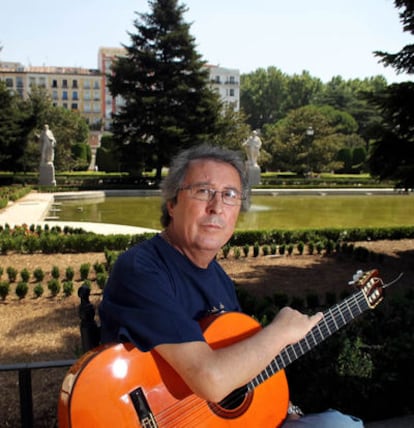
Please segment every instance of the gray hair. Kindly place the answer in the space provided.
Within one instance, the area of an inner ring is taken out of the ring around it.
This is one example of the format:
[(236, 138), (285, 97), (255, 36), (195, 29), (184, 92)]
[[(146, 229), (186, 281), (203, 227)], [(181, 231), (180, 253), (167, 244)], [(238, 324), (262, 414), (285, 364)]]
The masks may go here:
[(235, 168), (239, 174), (242, 187), (242, 194), (246, 195), (248, 187), (247, 177), (244, 162), (240, 153), (229, 149), (208, 144), (203, 144), (192, 147), (181, 152), (172, 159), (167, 176), (161, 182), (160, 187), (163, 200), (161, 208), (161, 216), (160, 220), (163, 227), (167, 227), (170, 222), (170, 218), (167, 207), (167, 202), (176, 202), (178, 192), (183, 183), (186, 174), (190, 164), (193, 160), (208, 159), (229, 164)]

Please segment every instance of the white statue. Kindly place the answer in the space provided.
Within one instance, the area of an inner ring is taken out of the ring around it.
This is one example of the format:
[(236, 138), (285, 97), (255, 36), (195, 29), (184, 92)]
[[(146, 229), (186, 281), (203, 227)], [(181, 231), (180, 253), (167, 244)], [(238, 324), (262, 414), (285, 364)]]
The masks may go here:
[(253, 131), (251, 136), (243, 143), (243, 147), (245, 147), (249, 164), (253, 166), (257, 166), (257, 160), (259, 155), (259, 151), (261, 147), (262, 143), (258, 135), (258, 131)]
[(54, 152), (56, 143), (56, 139), (46, 123), (42, 132), (40, 135), (41, 149), (41, 158), (40, 165), (44, 164), (53, 163), (54, 159)]

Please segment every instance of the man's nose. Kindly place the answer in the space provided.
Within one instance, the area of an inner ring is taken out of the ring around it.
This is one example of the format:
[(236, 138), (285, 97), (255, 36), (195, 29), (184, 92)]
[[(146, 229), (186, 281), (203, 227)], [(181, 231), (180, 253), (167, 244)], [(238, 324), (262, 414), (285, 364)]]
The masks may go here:
[(217, 212), (221, 212), (223, 209), (223, 204), (222, 193), (218, 192), (216, 192), (208, 203), (207, 208), (210, 211)]

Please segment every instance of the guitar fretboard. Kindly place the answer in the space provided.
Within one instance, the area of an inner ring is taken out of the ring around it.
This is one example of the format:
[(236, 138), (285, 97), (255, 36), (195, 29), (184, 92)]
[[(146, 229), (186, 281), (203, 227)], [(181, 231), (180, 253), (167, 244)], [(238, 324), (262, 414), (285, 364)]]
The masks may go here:
[(323, 341), (348, 323), (366, 310), (370, 308), (369, 304), (363, 291), (359, 291), (348, 297), (340, 303), (332, 307), (324, 312), (324, 316), (320, 322), (314, 326), (306, 336), (297, 343), (290, 345), (283, 349), (281, 353), (275, 357), (267, 367), (246, 386), (251, 390), (259, 385), (279, 371), (284, 368)]

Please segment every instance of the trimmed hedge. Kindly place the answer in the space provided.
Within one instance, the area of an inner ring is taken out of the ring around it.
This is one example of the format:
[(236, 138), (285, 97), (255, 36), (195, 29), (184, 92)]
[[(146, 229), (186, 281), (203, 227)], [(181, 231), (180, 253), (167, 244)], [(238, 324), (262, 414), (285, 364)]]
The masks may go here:
[[(63, 228), (55, 227), (49, 229), (48, 224), (43, 228), (33, 225), (29, 226), (25, 225), (12, 228), (7, 225), (0, 227), (0, 254), (6, 254), (10, 251), (29, 253), (41, 252), (46, 254), (61, 253), (71, 253), (102, 252), (106, 250), (117, 251), (123, 251), (137, 243), (141, 242), (152, 237), (156, 233), (145, 233), (137, 235), (120, 234), (104, 235), (88, 232), (78, 228)], [(260, 230), (236, 231), (226, 245), (233, 247), (243, 247), (247, 245), (292, 245), (316, 243), (320, 243), (324, 248), (328, 248), (336, 243), (346, 243), (356, 241), (396, 240), (414, 238), (414, 226), (404, 227), (378, 228), (332, 229), (282, 230)]]

